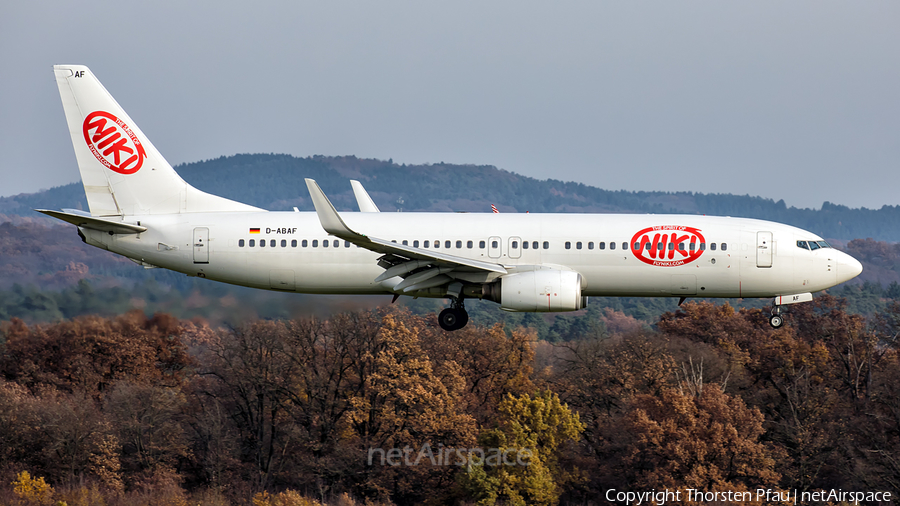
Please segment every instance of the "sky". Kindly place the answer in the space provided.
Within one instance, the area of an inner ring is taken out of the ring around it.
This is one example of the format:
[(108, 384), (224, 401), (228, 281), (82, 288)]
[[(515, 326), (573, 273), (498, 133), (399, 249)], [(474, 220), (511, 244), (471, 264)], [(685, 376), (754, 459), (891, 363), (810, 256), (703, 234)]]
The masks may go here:
[(0, 197), (78, 181), (78, 171), (52, 71), (52, 64), (86, 64), (172, 165), (239, 153), (286, 153), (297, 156), (348, 155), (407, 163), (485, 164), (535, 178), (575, 181), (607, 189), (747, 194), (784, 201), (790, 206), (818, 208), (826, 201), (858, 208), (900, 204), (900, 2), (809, 0), (740, 2), (702, 1), (377, 1), (170, 1), (139, 2), (14, 0), (0, 2)]

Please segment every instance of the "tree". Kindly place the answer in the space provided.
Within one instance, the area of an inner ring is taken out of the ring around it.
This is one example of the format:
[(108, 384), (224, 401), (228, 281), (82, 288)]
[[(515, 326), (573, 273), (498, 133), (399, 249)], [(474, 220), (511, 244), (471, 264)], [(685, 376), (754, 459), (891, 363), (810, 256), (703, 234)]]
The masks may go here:
[(251, 487), (256, 491), (265, 490), (270, 484), (274, 474), (279, 471), (290, 451), (298, 444), (292, 437), (289, 401), (285, 393), (298, 365), (291, 362), (284, 351), (288, 326), (283, 322), (260, 321), (231, 330), (223, 330), (207, 341), (201, 352), (199, 374), (211, 380), (194, 383), (200, 389), (197, 394), (216, 400), (233, 422), (240, 441), (240, 460), (249, 467)]
[[(352, 399), (352, 409), (349, 415), (350, 425), (359, 439), (361, 449), (366, 451), (400, 449), (406, 454), (419, 452), (428, 444), (429, 448), (470, 446), (475, 440), (475, 421), (464, 410), (463, 397), (465, 381), (454, 362), (434, 363), (421, 347), (422, 320), (389, 313), (383, 316), (378, 336), (382, 346), (371, 357), (371, 368), (366, 377), (364, 390)], [(455, 468), (433, 463), (428, 459), (404, 466), (369, 466), (367, 481), (359, 485), (371, 493), (381, 490), (389, 493), (393, 499), (402, 502), (419, 502), (426, 497), (423, 488), (431, 490), (445, 488), (452, 483)]]
[(699, 395), (691, 395), (683, 390), (671, 389), (658, 396), (640, 395), (635, 398), (630, 415), (625, 418), (623, 433), (630, 436), (628, 445), (621, 461), (619, 470), (628, 478), (631, 486), (660, 489), (667, 488), (692, 488), (704, 490), (748, 490), (758, 487), (774, 487), (780, 476), (774, 470), (775, 462), (769, 450), (758, 440), (763, 433), (763, 415), (756, 409), (747, 407), (741, 399), (724, 393), (717, 384), (706, 384)]
[(491, 505), (501, 503), (515, 505), (535, 504), (540, 505), (550, 505), (558, 502), (562, 486), (573, 479), (573, 475), (558, 465), (558, 451), (567, 441), (576, 442), (584, 428), (577, 414), (561, 403), (557, 395), (549, 391), (543, 391), (532, 397), (527, 394), (517, 397), (510, 394), (499, 404), (499, 427), (483, 432), (479, 437), (479, 443), (488, 450), (488, 454), (496, 450), (499, 456), (493, 463), (489, 457), (480, 462), (469, 462), (462, 483), (464, 490), (481, 505)]
[(176, 319), (167, 315), (155, 315), (150, 319), (140, 312), (134, 311), (115, 318), (83, 317), (50, 325), (36, 325), (30, 328), (20, 320), (14, 319), (6, 333), (6, 349), (0, 360), (0, 369), (5, 377), (33, 389), (43, 385), (49, 385), (67, 392), (84, 392), (98, 400), (117, 382), (122, 380), (172, 386), (180, 384), (184, 371), (192, 362), (180, 337), (182, 329)]
[[(493, 422), (499, 403), (509, 394), (519, 395), (536, 390), (531, 378), (534, 356), (535, 334), (527, 329), (519, 328), (507, 331), (502, 324), (497, 323), (490, 327), (468, 326), (456, 332), (450, 337), (438, 328), (432, 314), (427, 325), (420, 321), (420, 341), (424, 351), (437, 364), (455, 364), (459, 367), (453, 369), (453, 374), (460, 374), (466, 380), (464, 393), (465, 411), (475, 417), (480, 425)], [(446, 368), (439, 368), (435, 371), (442, 375), (442, 370), (451, 371)]]
[(159, 473), (169, 473), (175, 470), (180, 460), (187, 457), (188, 451), (187, 443), (179, 417), (186, 402), (184, 393), (179, 389), (121, 382), (115, 386), (107, 397), (103, 410), (109, 415), (116, 430), (118, 438), (122, 445), (121, 460), (125, 473), (133, 479), (144, 478)]

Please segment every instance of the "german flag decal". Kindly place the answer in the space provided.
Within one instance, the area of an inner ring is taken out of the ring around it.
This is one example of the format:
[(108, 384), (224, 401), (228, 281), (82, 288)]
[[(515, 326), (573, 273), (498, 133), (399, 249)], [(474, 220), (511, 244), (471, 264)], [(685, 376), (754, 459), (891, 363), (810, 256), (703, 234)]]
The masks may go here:
[(249, 231), (250, 234), (259, 234), (260, 232), (260, 228), (250, 228)]

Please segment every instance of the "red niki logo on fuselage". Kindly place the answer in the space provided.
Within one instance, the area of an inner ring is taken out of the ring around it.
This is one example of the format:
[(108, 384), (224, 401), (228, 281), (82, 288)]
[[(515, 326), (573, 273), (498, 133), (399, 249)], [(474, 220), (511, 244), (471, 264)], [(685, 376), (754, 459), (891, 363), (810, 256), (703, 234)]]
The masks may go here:
[(83, 124), (83, 132), (86, 143), (96, 158), (105, 166), (115, 172), (126, 175), (135, 173), (140, 169), (146, 156), (144, 149), (140, 141), (131, 129), (122, 121), (114, 115), (104, 111), (94, 111), (86, 117)]
[(667, 267), (688, 264), (698, 259), (703, 253), (699, 246), (706, 241), (698, 228), (673, 225), (646, 227), (634, 235), (631, 242), (632, 253), (641, 261), (650, 265)]

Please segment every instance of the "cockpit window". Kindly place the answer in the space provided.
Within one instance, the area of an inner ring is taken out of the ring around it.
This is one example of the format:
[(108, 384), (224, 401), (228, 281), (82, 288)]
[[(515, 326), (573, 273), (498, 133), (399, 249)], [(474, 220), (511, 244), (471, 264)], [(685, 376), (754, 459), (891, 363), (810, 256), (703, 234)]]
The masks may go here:
[(810, 250), (814, 250), (822, 248), (832, 248), (826, 241), (797, 241), (797, 247)]

